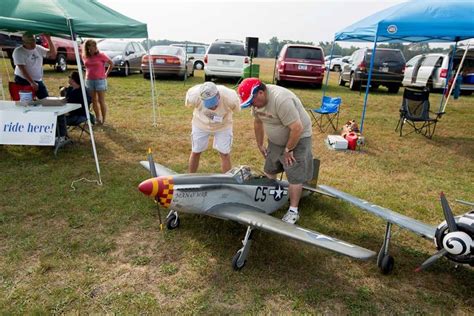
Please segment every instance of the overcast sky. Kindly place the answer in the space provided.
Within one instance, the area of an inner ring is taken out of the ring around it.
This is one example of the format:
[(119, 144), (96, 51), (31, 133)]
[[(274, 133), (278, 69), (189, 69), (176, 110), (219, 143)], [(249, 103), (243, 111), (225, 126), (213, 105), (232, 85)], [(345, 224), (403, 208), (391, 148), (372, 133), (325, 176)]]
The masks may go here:
[[(317, 43), (321, 41), (332, 41), (335, 33), (347, 26), (373, 13), (405, 1), (401, 0), (377, 0), (367, 1), (346, 0), (320, 1), (316, 0), (292, 1), (270, 1), (266, 0), (254, 1), (243, 0), (239, 1), (223, 0), (216, 1), (156, 0), (99, 0), (100, 2), (125, 15), (148, 24), (149, 39), (166, 39), (178, 41), (186, 41), (210, 43), (217, 38), (243, 40), (247, 37), (258, 37), (261, 42), (266, 42), (275, 35), (279, 40), (299, 40)], [(350, 43), (356, 45), (361, 43)]]

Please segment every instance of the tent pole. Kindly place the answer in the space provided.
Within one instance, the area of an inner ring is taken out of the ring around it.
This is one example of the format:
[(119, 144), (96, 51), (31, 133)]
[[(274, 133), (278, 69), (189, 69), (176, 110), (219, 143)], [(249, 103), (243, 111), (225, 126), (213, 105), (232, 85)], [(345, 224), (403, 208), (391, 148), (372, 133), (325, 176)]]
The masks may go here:
[[(438, 112), (442, 112), (443, 104), (445, 95), (447, 91), (450, 77), (451, 77), (451, 72), (453, 68), (454, 64), (454, 57), (456, 53), (458, 43), (458, 39), (456, 39), (452, 55), (449, 62), (446, 80), (445, 87), (444, 85), (442, 96), (441, 98)], [(454, 80), (453, 82), (453, 86), (455, 84)]]
[[(74, 50), (80, 79), (82, 95), (85, 102), (87, 102), (87, 96), (85, 88), (85, 83), (83, 74), (82, 69), (78, 46), (76, 39), (76, 36), (73, 30), (73, 23), (72, 19), (67, 19), (70, 31), (72, 41), (73, 41)], [(88, 103), (85, 107), (88, 124), (93, 150), (97, 173), (99, 179), (97, 184), (102, 185), (101, 175), (100, 171), (100, 167), (97, 154), (95, 142), (94, 135), (90, 118), (89, 105), (88, 107)]]
[(373, 66), (375, 58), (376, 49), (378, 33), (378, 26), (377, 29), (374, 40), (374, 45), (370, 62), (369, 73), (367, 82), (365, 95), (363, 109), (361, 120), (361, 125), (360, 130), (361, 134), (363, 132), (365, 116), (368, 98), (369, 90), (372, 76)]
[(153, 120), (153, 127), (157, 127), (156, 112), (156, 106), (155, 87), (155, 78), (154, 74), (151, 60), (150, 47), (149, 39), (147, 36), (147, 53), (149, 57), (148, 59), (149, 67), (150, 80), (152, 95), (152, 100)]
[(442, 108), (441, 112), (444, 112), (448, 103), (449, 99), (456, 84), (457, 79), (464, 62), (470, 46), (470, 42), (468, 42), (464, 53), (457, 70), (453, 80), (453, 82), (450, 88), (448, 95), (446, 96), (446, 100), (443, 107)]
[[(328, 82), (330, 74), (330, 70), (331, 66), (332, 58), (329, 60), (329, 64), (327, 68), (325, 66), (325, 70), (327, 70), (326, 81), (325, 79), (325, 84), (323, 88), (322, 95), (322, 100), (324, 99), (325, 93), (328, 86)], [(335, 47), (335, 42), (334, 39), (331, 48), (329, 57), (333, 55), (334, 45)]]

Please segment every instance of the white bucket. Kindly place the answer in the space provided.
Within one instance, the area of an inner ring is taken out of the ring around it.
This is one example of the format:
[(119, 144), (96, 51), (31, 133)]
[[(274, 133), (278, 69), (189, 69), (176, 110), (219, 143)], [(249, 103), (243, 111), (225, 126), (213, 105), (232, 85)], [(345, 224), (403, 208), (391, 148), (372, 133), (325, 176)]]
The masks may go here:
[(32, 92), (30, 91), (19, 91), (20, 102), (28, 102), (33, 100)]

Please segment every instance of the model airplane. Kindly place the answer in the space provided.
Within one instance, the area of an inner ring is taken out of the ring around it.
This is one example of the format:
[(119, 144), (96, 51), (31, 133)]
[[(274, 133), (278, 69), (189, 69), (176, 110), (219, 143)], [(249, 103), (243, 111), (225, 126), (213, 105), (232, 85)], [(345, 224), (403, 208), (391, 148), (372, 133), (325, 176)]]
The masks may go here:
[[(140, 163), (151, 172), (152, 178), (144, 181), (139, 186), (139, 190), (143, 193), (153, 197), (162, 206), (170, 209), (166, 224), (169, 229), (177, 228), (180, 222), (178, 212), (201, 214), (207, 215), (225, 220), (233, 220), (248, 227), (243, 241), (243, 247), (237, 251), (232, 260), (232, 267), (236, 270), (242, 269), (246, 262), (252, 240), (252, 230), (257, 229), (278, 234), (357, 259), (365, 260), (374, 256), (375, 252), (311, 230), (287, 223), (270, 215), (285, 205), (288, 201), (288, 181), (270, 179), (246, 166), (237, 167), (224, 174), (178, 174), (167, 168), (154, 162), (150, 152), (147, 160)], [(306, 190), (327, 195), (331, 195), (309, 186), (304, 186)]]
[[(431, 265), (443, 256), (454, 262), (474, 266), (474, 209), (463, 215), (454, 217), (445, 195), (441, 192), (440, 197), (445, 220), (437, 227), (432, 226), (361, 199), (355, 197), (328, 186), (320, 185), (318, 188), (340, 199), (350, 203), (366, 211), (387, 221), (385, 236), (384, 241), (378, 255), (377, 262), (378, 266), (384, 274), (388, 274), (393, 270), (394, 264), (394, 258), (388, 252), (392, 224), (408, 230), (427, 239), (433, 240), (438, 251), (415, 270), (420, 271)], [(465, 205), (474, 206), (473, 202), (457, 201)]]

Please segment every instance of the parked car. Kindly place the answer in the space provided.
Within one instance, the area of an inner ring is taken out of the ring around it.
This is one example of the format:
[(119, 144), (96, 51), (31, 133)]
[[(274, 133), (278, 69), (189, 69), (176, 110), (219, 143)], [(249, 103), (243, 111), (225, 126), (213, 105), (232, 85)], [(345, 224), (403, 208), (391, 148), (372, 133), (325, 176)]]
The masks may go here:
[(188, 59), (193, 56), (194, 60), (194, 69), (199, 70), (205, 69), (204, 68), (204, 57), (208, 47), (208, 45), (198, 44), (171, 44), (171, 46), (175, 46), (184, 48)]
[(204, 58), (205, 69), (204, 67), (205, 75), (205, 81), (209, 81), (213, 78), (234, 78), (238, 79), (242, 77), (244, 68), (249, 65), (250, 60), (246, 53), (244, 43), (240, 41), (232, 40), (220, 40), (218, 39), (210, 45)]
[[(331, 61), (331, 67), (332, 67), (333, 61), (338, 58), (340, 58), (343, 56), (339, 55), (329, 55), (324, 57), (324, 63), (325, 61), (326, 70), (329, 66), (329, 62)], [(332, 68), (330, 69), (333, 70)]]
[[(74, 44), (72, 40), (51, 36), (51, 40), (55, 46), (57, 51), (56, 55), (43, 59), (43, 64), (48, 64), (53, 66), (57, 72), (67, 72), (67, 65), (77, 65), (74, 50)], [(12, 56), (14, 49), (22, 44), (21, 34), (0, 33), (0, 45), (10, 59), (12, 67), (15, 67)], [(36, 36), (36, 44), (48, 48), (48, 43), (43, 34), (41, 34)], [(80, 51), (80, 45), (79, 47), (79, 53)]]
[[(409, 60), (406, 65), (403, 83), (404, 86), (413, 87), (426, 87), (433, 91), (434, 90), (441, 90), (445, 87), (448, 74), (448, 70), (451, 57), (451, 54), (444, 54), (433, 53), (418, 55)], [(461, 74), (466, 71), (470, 74), (472, 68), (472, 75), (474, 75), (474, 50), (469, 50), (464, 61), (461, 71)], [(461, 92), (464, 94), (471, 94), (474, 90), (474, 83), (469, 81), (466, 75), (466, 77), (461, 85)], [(457, 51), (453, 61), (455, 70), (457, 69), (465, 50), (461, 48), (457, 50)], [(451, 76), (454, 76), (454, 71)]]
[(194, 59), (192, 56), (186, 60), (186, 54), (183, 48), (174, 46), (153, 46), (150, 50), (150, 55), (147, 54), (142, 57), (141, 68), (144, 78), (149, 79), (150, 75), (149, 60), (151, 60), (154, 75), (173, 75), (178, 76), (181, 80), (185, 80), (186, 76), (194, 76)]
[(302, 82), (315, 84), (317, 87), (321, 87), (325, 71), (324, 56), (323, 50), (319, 47), (310, 45), (292, 44), (285, 44), (282, 48), (279, 54), (275, 74), (275, 78), (276, 84), (280, 85), (286, 82)]
[(341, 71), (343, 65), (346, 64), (350, 57), (351, 56), (343, 56), (345, 57), (340, 57), (334, 58), (325, 62), (326, 69), (330, 68), (330, 71)]
[[(387, 86), (389, 93), (398, 93), (403, 79), (405, 64), (405, 59), (403, 53), (398, 49), (392, 49), (380, 48), (376, 50), (371, 81), (371, 87), (376, 90), (380, 85)], [(339, 85), (344, 86), (348, 81), (350, 90), (359, 90), (361, 86), (366, 84), (368, 79), (370, 63), (372, 53), (371, 49), (363, 48), (355, 51), (351, 56), (348, 64), (344, 65), (339, 77)]]
[(118, 73), (124, 76), (128, 76), (132, 71), (141, 71), (141, 61), (143, 56), (146, 52), (142, 45), (139, 42), (122, 40), (118, 39), (107, 39), (103, 40), (99, 40), (97, 43), (98, 49), (112, 59), (113, 63), (114, 63), (112, 73)]

